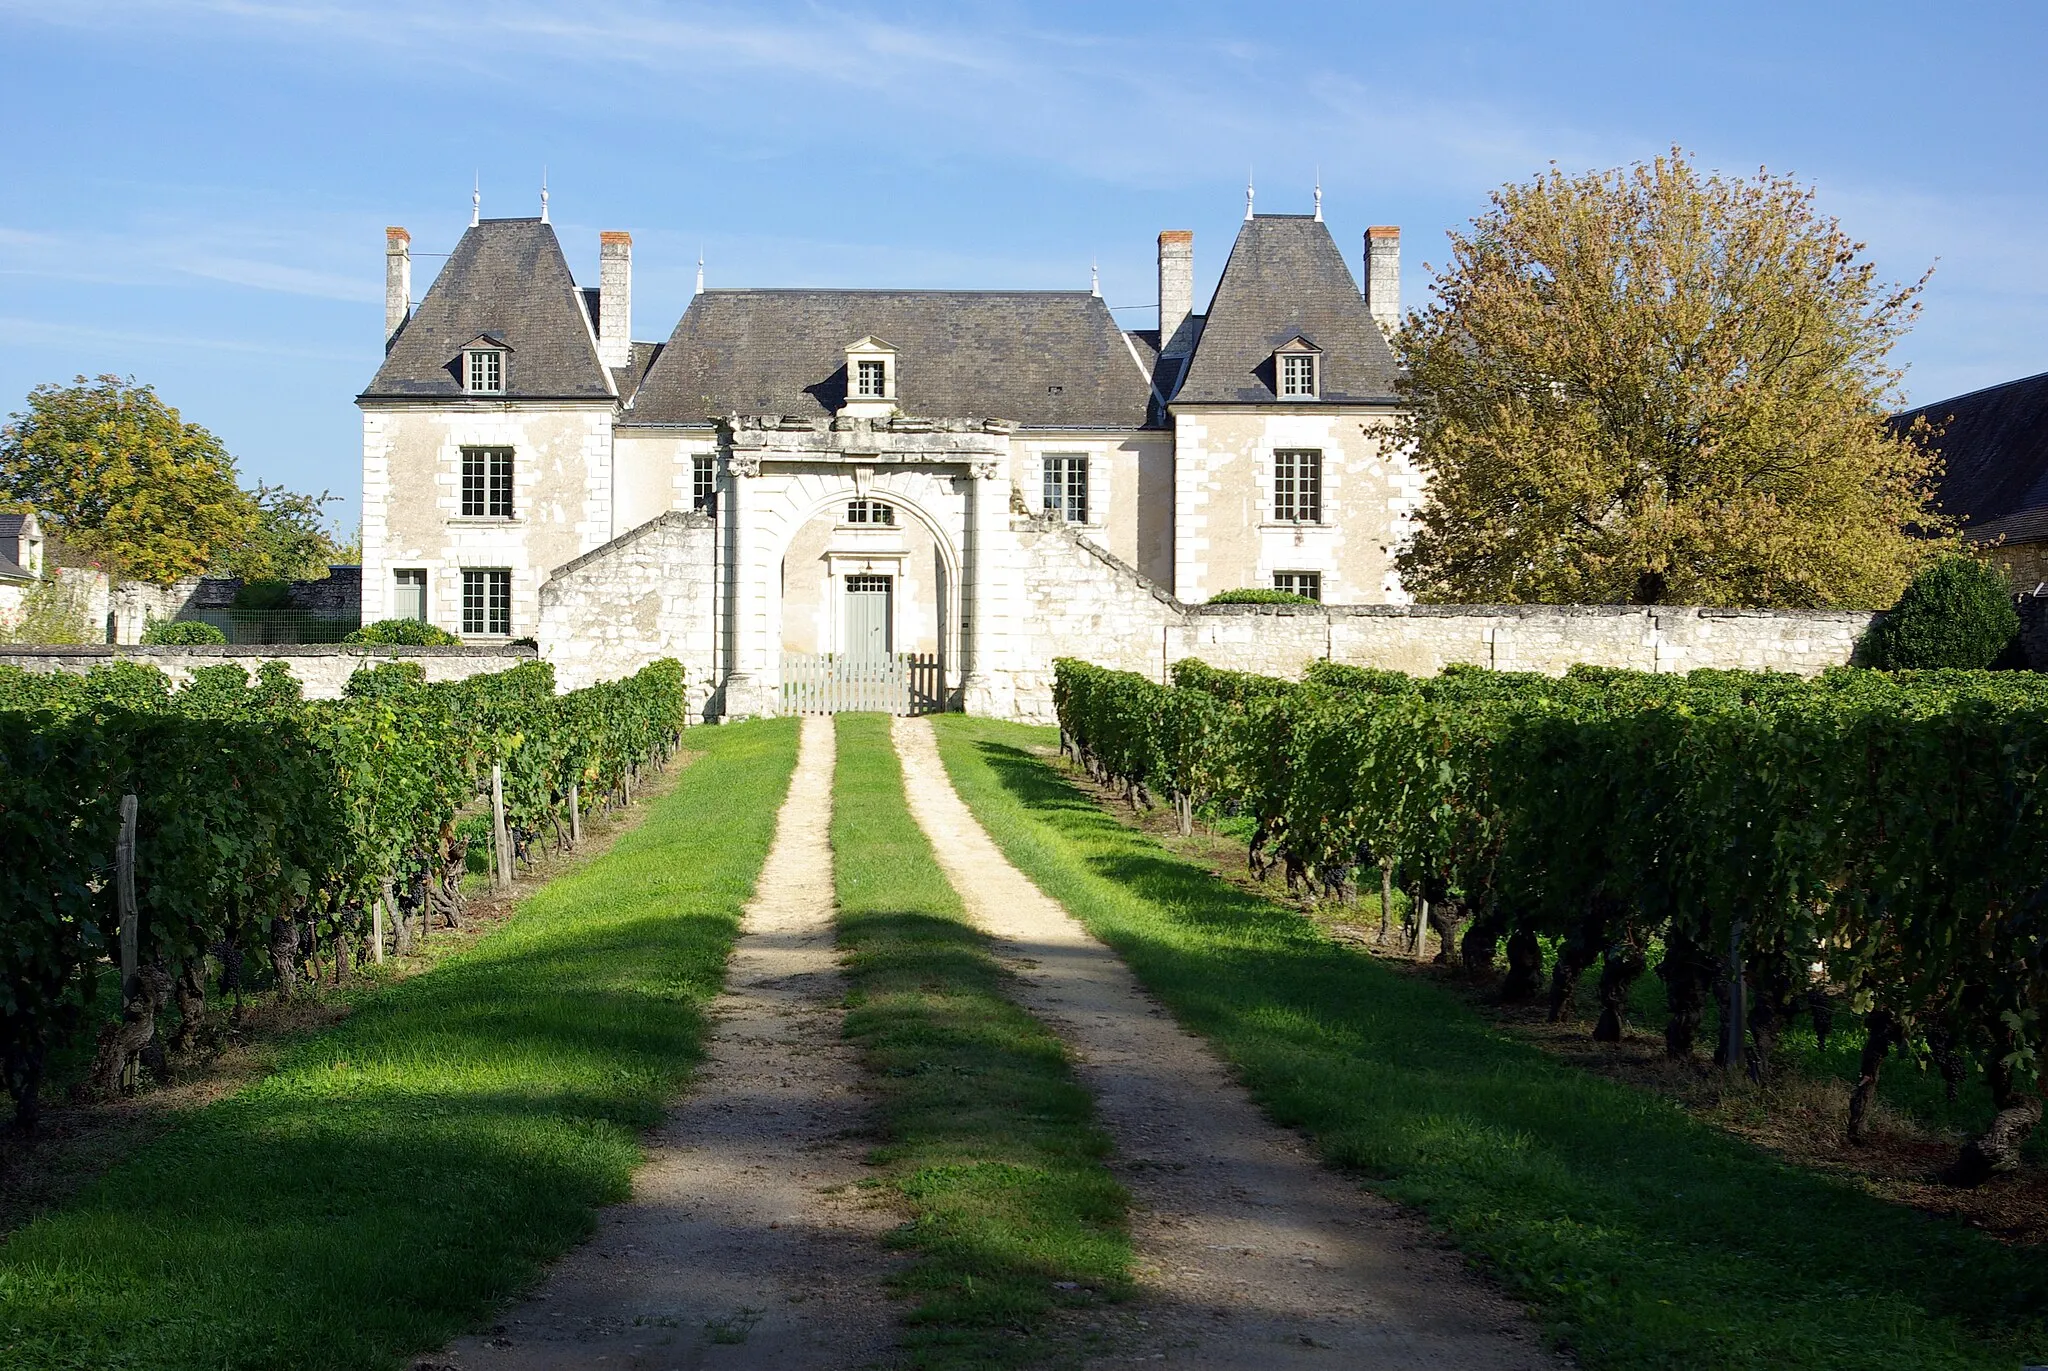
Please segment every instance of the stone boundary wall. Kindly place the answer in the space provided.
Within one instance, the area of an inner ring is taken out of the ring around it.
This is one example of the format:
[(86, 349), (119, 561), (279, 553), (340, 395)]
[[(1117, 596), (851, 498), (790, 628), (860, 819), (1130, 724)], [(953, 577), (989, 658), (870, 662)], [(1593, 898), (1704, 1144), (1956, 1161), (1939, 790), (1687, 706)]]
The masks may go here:
[(628, 676), (654, 660), (671, 656), (683, 663), (693, 718), (709, 718), (713, 685), (716, 600), (716, 530), (713, 520), (700, 513), (668, 512), (555, 569), (540, 589), (540, 638), (544, 656), (555, 664), (559, 689), (567, 690)]
[(1069, 530), (1035, 521), (1019, 531), (1025, 544), (1028, 613), (1013, 674), (1015, 718), (1051, 722), (1051, 662), (1066, 654), (1165, 680), (1172, 663), (1192, 656), (1217, 667), (1296, 679), (1316, 659), (1431, 676), (1453, 663), (1560, 675), (1576, 663), (1662, 673), (1709, 668), (1780, 671), (1810, 676), (1851, 662), (1861, 639), (1880, 616), (1870, 611), (1794, 611), (1594, 605), (1183, 605), (1121, 562)]
[(175, 687), (187, 681), (196, 669), (231, 662), (252, 673), (266, 661), (283, 661), (310, 699), (337, 699), (350, 676), (360, 667), (397, 659), (420, 663), (429, 682), (447, 681), (506, 670), (538, 656), (532, 647), (464, 646), (447, 647), (321, 644), (256, 645), (153, 647), (126, 645), (53, 646), (47, 645), (0, 645), (0, 666), (12, 665), (31, 671), (85, 674), (97, 666), (119, 659), (148, 663), (166, 672)]

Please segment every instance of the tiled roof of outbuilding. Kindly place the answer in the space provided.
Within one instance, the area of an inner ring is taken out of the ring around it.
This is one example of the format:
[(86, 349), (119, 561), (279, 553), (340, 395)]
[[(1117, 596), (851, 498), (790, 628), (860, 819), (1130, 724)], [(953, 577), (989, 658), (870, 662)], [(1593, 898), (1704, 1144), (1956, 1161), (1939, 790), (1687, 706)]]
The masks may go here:
[(1392, 351), (1371, 316), (1357, 284), (1323, 221), (1302, 215), (1260, 215), (1242, 224), (1182, 383), (1169, 398), (1176, 403), (1261, 403), (1278, 401), (1273, 352), (1299, 335), (1321, 350), (1320, 400), (1327, 403), (1391, 403), (1397, 367)]
[(1892, 419), (1901, 432), (1920, 416), (1944, 431), (1937, 443), (1946, 469), (1939, 484), (1937, 502), (1943, 512), (1962, 521), (1966, 533), (1976, 538), (2007, 537), (2009, 541), (2034, 541), (2048, 534), (2048, 372), (1905, 411)]
[(410, 320), (402, 327), (363, 397), (455, 399), (465, 395), (459, 371), (461, 347), (487, 332), (505, 340), (508, 350), (503, 398), (608, 399), (612, 397), (572, 275), (552, 227), (536, 219), (487, 219), (468, 228)]
[(838, 411), (846, 397), (845, 347), (867, 336), (889, 340), (898, 351), (897, 400), (912, 415), (999, 418), (1038, 428), (1138, 428), (1146, 424), (1150, 380), (1102, 300), (1084, 291), (787, 290), (710, 290), (696, 296), (644, 378), (625, 418), (627, 424), (698, 424), (727, 413), (820, 415)]

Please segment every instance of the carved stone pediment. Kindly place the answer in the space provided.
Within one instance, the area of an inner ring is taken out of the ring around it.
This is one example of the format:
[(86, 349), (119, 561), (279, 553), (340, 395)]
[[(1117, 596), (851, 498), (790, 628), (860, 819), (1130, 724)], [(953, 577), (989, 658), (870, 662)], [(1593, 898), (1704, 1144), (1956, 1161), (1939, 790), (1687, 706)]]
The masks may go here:
[(734, 471), (744, 474), (758, 473), (761, 463), (846, 463), (864, 466), (957, 464), (970, 466), (983, 480), (999, 474), (1008, 457), (1008, 436), (1016, 426), (1001, 420), (907, 416), (868, 418), (840, 415), (827, 422), (806, 420), (798, 416), (762, 416), (734, 414), (722, 426)]

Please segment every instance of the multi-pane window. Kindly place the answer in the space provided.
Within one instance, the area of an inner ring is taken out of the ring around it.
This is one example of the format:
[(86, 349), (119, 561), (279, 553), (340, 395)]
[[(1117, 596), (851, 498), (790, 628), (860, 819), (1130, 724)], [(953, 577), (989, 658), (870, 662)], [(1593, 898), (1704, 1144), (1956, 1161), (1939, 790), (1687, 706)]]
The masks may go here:
[(1317, 451), (1284, 450), (1274, 453), (1274, 521), (1279, 522), (1317, 523), (1321, 521), (1321, 453)]
[(462, 452), (461, 510), (464, 517), (511, 517), (513, 513), (513, 451), (505, 448), (464, 448)]
[(856, 396), (863, 398), (887, 398), (887, 369), (885, 361), (878, 359), (861, 359), (856, 362)]
[(710, 513), (714, 510), (716, 494), (715, 458), (708, 455), (694, 455), (691, 460), (692, 496), (692, 511)]
[(890, 504), (878, 500), (858, 499), (850, 502), (847, 507), (846, 520), (847, 524), (874, 525), (895, 525), (894, 510)]
[(1083, 524), (1089, 522), (1088, 458), (1084, 455), (1045, 455), (1043, 471), (1043, 511), (1049, 514), (1057, 514), (1067, 522)]
[(425, 568), (394, 570), (394, 597), (391, 617), (425, 622), (427, 618), (427, 585)]
[(511, 571), (502, 569), (464, 569), (463, 574), (462, 632), (466, 635), (509, 636), (511, 631)]
[(1316, 358), (1313, 354), (1299, 353), (1281, 354), (1280, 360), (1281, 376), (1281, 393), (1283, 397), (1314, 397), (1316, 393)]
[(490, 394), (501, 393), (503, 389), (503, 352), (495, 350), (476, 349), (466, 353), (466, 388), (470, 393)]
[(1277, 590), (1297, 594), (1313, 600), (1321, 601), (1321, 573), (1313, 571), (1284, 571), (1274, 573), (1274, 585)]

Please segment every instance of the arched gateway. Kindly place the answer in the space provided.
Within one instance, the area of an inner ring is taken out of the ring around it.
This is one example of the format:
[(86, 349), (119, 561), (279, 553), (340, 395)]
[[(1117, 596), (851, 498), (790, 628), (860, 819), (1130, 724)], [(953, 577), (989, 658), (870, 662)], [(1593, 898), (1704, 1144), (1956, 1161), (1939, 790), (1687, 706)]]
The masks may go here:
[[(736, 423), (730, 430), (729, 473), (724, 489), (725, 508), (750, 523), (751, 552), (737, 522), (730, 523), (726, 554), (734, 592), (727, 630), (735, 670), (755, 699), (767, 694), (783, 714), (868, 709), (915, 714), (957, 707), (963, 690), (964, 549), (973, 523), (974, 463), (987, 460), (984, 424), (912, 425), (899, 432), (890, 420), (804, 428), (780, 419), (773, 426)], [(744, 627), (757, 617), (764, 631), (752, 642)]]

